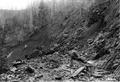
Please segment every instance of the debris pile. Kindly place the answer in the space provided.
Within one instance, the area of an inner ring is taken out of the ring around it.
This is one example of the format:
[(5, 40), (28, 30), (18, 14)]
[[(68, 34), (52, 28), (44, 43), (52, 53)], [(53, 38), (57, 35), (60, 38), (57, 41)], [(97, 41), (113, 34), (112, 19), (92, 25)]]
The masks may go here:
[[(112, 81), (120, 81), (120, 29), (120, 8), (119, 10), (120, 5), (120, 1), (118, 0), (106, 0), (101, 3), (92, 5), (87, 13), (91, 13), (88, 15), (88, 19), (86, 22), (83, 26), (87, 27), (85, 29), (81, 28), (72, 28), (72, 34), (71, 32), (71, 28), (67, 29), (68, 33), (63, 32), (57, 37), (57, 41), (47, 49), (44, 49), (40, 47), (36, 47), (30, 55), (25, 56), (25, 58), (24, 62), (20, 60), (16, 62), (13, 63), (10, 69), (7, 73), (2, 73), (0, 76), (0, 81), (4, 81), (9, 80), (13, 81), (17, 80), (32, 81), (38, 81), (45, 80), (43, 81), (54, 80), (61, 81), (65, 80), (74, 81), (100, 81), (102, 80), (107, 81), (111, 80)], [(68, 28), (69, 26), (70, 22), (66, 17), (66, 22), (68, 22)], [(76, 23), (75, 23), (71, 26), (74, 27), (78, 27)]]

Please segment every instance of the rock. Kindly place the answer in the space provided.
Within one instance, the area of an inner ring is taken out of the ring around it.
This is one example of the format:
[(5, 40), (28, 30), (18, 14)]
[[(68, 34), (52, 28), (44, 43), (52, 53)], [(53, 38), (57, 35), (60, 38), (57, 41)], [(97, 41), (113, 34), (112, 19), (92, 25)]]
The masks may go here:
[(59, 66), (59, 62), (54, 60), (50, 60), (49, 62), (45, 64), (45, 67), (49, 69), (52, 69), (60, 67)]
[(62, 77), (55, 77), (55, 80), (62, 80)]
[(71, 56), (78, 57), (78, 52), (76, 50), (72, 50), (68, 52)]
[(63, 34), (63, 37), (66, 38), (68, 37), (68, 34)]
[(81, 67), (75, 71), (72, 75), (72, 77), (74, 77), (78, 75), (79, 73), (85, 69), (85, 66)]
[(60, 45), (58, 44), (54, 44), (54, 47), (58, 47)]
[(102, 48), (104, 49), (100, 49), (96, 56), (92, 59), (95, 60), (96, 60), (102, 57), (107, 54), (110, 54), (110, 51), (106, 49)]
[(88, 41), (88, 44), (91, 44), (95, 41), (91, 39), (88, 39), (87, 43)]
[(40, 79), (44, 76), (42, 75), (39, 75), (35, 76), (35, 79)]
[(26, 82), (34, 82), (35, 78), (33, 77), (29, 77), (29, 80)]
[(17, 68), (18, 67), (26, 63), (20, 60), (16, 60), (16, 61), (12, 63), (12, 66)]
[(10, 71), (14, 72), (18, 69), (16, 67), (12, 67), (10, 70)]
[(44, 49), (40, 46), (36, 47), (37, 50), (41, 50)]
[(29, 60), (29, 58), (30, 60), (29, 55), (25, 55), (25, 59)]
[(73, 50), (68, 53), (71, 55), (71, 59), (74, 60), (78, 61), (82, 63), (88, 63), (86, 61), (79, 57), (79, 53), (75, 50)]
[(103, 47), (104, 49), (104, 47), (106, 43), (104, 39), (103, 41), (99, 41), (94, 47), (94, 49), (97, 51), (95, 52), (99, 52)]
[(95, 62), (95, 61), (90, 60), (86, 62), (94, 66)]
[(55, 51), (56, 50), (49, 50), (48, 53), (47, 51), (45, 55), (53, 54)]
[(30, 74), (35, 72), (34, 69), (30, 68), (32, 67), (28, 67), (24, 70), (28, 73), (30, 73)]

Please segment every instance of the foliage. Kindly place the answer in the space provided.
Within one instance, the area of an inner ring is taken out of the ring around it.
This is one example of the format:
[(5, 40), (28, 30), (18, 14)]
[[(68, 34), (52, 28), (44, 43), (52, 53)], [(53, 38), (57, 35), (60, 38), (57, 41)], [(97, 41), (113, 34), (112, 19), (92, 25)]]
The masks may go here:
[(37, 14), (33, 14), (33, 25), (36, 27), (40, 28), (47, 27), (48, 23), (49, 25), (50, 18), (49, 20), (50, 16), (50, 11), (48, 7), (42, 2), (41, 2), (38, 8), (38, 13)]

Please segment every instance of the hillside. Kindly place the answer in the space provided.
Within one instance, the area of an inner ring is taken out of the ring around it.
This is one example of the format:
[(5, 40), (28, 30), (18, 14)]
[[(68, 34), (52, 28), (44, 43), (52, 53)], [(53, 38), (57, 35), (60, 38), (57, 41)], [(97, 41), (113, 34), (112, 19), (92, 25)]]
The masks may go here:
[[(84, 7), (83, 5), (75, 7), (72, 3), (61, 10), (55, 11), (51, 15), (51, 10), (43, 5), (39, 7), (38, 15), (35, 14), (33, 18), (33, 26), (34, 30), (31, 31), (26, 34), (25, 38), (21, 41), (15, 41), (18, 43), (13, 42), (12, 46), (11, 43), (6, 43), (1, 49), (4, 56), (1, 56), (0, 65), (0, 70), (2, 70), (0, 73), (0, 81), (28, 81), (33, 82), (33, 81), (37, 82), (42, 81), (53, 81), (51, 80), (60, 81), (65, 81), (63, 80), (73, 81), (120, 81), (120, 25), (120, 1), (118, 0), (96, 0), (88, 7)], [(5, 59), (1, 58), (4, 57)]]

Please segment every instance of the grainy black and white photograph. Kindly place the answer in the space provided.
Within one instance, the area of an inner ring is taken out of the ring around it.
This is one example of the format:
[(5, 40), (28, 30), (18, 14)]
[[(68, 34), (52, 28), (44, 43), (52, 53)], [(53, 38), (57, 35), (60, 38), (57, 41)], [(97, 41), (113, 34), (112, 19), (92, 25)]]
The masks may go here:
[(118, 82), (120, 81), (120, 0), (0, 0), (0, 82), (47, 82), (51, 81), (74, 82)]

